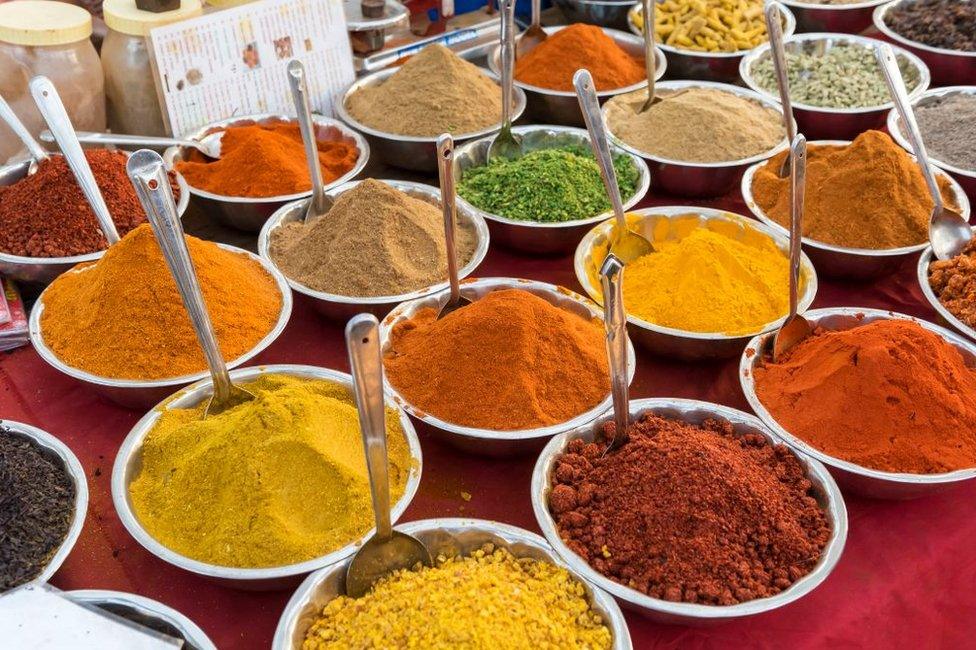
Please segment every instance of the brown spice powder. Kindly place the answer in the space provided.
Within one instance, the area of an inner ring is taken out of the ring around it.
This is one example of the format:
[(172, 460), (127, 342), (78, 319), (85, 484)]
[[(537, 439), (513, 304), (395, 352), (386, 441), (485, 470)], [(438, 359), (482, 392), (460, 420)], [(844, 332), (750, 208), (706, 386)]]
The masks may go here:
[(962, 253), (948, 260), (934, 260), (929, 267), (929, 283), (941, 303), (954, 315), (970, 327), (976, 328), (976, 240), (971, 240)]

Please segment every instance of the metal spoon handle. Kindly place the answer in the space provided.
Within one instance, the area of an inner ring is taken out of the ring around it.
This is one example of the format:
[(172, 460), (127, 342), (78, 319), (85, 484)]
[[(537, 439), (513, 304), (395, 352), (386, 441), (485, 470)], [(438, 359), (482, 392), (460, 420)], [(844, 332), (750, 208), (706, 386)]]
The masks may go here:
[(63, 154), (81, 189), (92, 208), (109, 246), (119, 241), (119, 236), (106, 204), (82, 149), (74, 133), (73, 127), (58, 93), (53, 84), (46, 76), (35, 76), (29, 83), (31, 95)]
[(392, 537), (387, 448), (383, 383), (382, 358), (379, 341), (378, 322), (374, 315), (364, 313), (353, 317), (347, 325), (345, 332), (353, 382), (369, 477), (378, 539), (387, 540)]
[(792, 319), (797, 313), (799, 289), (799, 276), (801, 255), (802, 233), (802, 218), (804, 206), (805, 190), (806, 158), (806, 140), (803, 134), (797, 134), (791, 142), (790, 161), (791, 218), (790, 225), (790, 309), (788, 320)]
[(142, 149), (132, 153), (127, 163), (127, 171), (175, 282), (209, 367), (214, 385), (214, 396), (218, 402), (225, 402), (231, 393), (230, 377), (218, 344), (202, 293), (189, 253), (173, 195), (161, 157), (154, 151)]
[(623, 264), (614, 254), (609, 254), (605, 259), (600, 271), (604, 305), (604, 315), (606, 334), (606, 344), (610, 369), (613, 407), (618, 435), (625, 437), (628, 425), (629, 405), (629, 392), (628, 385), (626, 316), (623, 301), (622, 286)]
[[(176, 146), (189, 147), (203, 151), (199, 143), (194, 141), (175, 138), (108, 133), (76, 131), (75, 135), (80, 143), (91, 144), (101, 144), (128, 145), (152, 147)], [(53, 135), (48, 131), (44, 131), (39, 135), (43, 141), (54, 141)]]
[(515, 0), (503, 0), (501, 27), (501, 56), (502, 78), (502, 130), (508, 132), (511, 128), (511, 110), (513, 86), (514, 50), (514, 18)]
[(776, 75), (780, 99), (783, 110), (784, 122), (788, 140), (792, 143), (796, 134), (789, 88), (788, 71), (783, 38), (781, 18), (785, 13), (779, 2), (769, 2), (766, 6), (764, 12), (774, 70)]
[(580, 69), (574, 75), (573, 82), (581, 109), (590, 137), (590, 143), (600, 170), (602, 180), (611, 202), (620, 232), (624, 232), (627, 227), (623, 205), (612, 160), (610, 147), (592, 77), (588, 70)]
[(450, 135), (445, 133), (440, 136), (437, 141), (438, 166), (442, 206), (444, 221), (447, 263), (450, 286), (450, 299), (449, 304), (456, 305), (460, 302), (461, 298), (456, 250), (456, 193), (454, 173), (454, 146), (453, 139)]
[(0, 120), (3, 120), (25, 146), (29, 154), (34, 160), (39, 162), (48, 159), (49, 155), (37, 141), (15, 113), (12, 108), (0, 94)]
[(541, 0), (531, 0), (531, 28), (537, 29), (541, 29)]
[(319, 160), (316, 135), (311, 113), (311, 108), (304, 66), (299, 60), (292, 60), (287, 67), (289, 84), (305, 149), (306, 158), (312, 183), (312, 203), (315, 210), (321, 214), (327, 210), (325, 190), (325, 185)]
[(655, 53), (655, 30), (654, 26), (656, 6), (656, 0), (642, 0), (644, 19), (645, 17), (644, 34), (644, 60), (648, 86), (648, 95), (647, 102), (652, 102), (655, 95), (656, 60)]

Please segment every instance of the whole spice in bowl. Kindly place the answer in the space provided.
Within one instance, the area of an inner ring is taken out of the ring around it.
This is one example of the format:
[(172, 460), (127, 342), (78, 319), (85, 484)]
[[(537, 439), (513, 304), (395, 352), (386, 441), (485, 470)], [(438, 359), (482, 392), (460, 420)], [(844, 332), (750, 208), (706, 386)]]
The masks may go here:
[(976, 240), (971, 240), (964, 250), (958, 255), (948, 260), (933, 260), (929, 266), (929, 284), (941, 304), (961, 321), (970, 327), (976, 329)]
[(916, 105), (914, 111), (927, 151), (932, 158), (946, 164), (965, 170), (976, 171), (976, 94), (960, 93), (942, 97), (932, 101)]
[(916, 0), (900, 3), (887, 12), (884, 22), (896, 33), (908, 39), (933, 47), (968, 52), (976, 52), (976, 4), (970, 0)]
[[(655, 9), (655, 33), (659, 43), (677, 48), (705, 52), (736, 52), (754, 48), (768, 39), (763, 18), (763, 4), (761, 0), (666, 0), (658, 3)], [(634, 23), (643, 30), (643, 13), (639, 12), (634, 15)]]

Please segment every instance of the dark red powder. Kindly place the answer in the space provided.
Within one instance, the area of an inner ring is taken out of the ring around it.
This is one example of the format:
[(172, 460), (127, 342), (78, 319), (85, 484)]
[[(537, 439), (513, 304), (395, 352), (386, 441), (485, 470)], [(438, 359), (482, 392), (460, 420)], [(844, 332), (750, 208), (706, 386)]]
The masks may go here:
[(786, 447), (771, 445), (758, 434), (735, 436), (729, 422), (708, 420), (700, 427), (647, 414), (629, 428), (629, 441), (604, 455), (607, 441), (616, 429), (611, 421), (595, 444), (574, 440), (554, 466), (549, 504), (562, 539), (595, 569), (615, 581), (658, 599), (713, 605), (728, 605), (777, 594), (814, 569), (831, 535), (831, 525), (817, 501), (801, 464)]

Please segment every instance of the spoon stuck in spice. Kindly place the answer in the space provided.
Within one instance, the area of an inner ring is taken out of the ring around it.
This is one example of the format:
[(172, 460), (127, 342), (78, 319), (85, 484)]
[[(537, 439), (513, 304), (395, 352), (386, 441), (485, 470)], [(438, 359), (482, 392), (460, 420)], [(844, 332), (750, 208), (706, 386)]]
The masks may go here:
[[(782, 16), (786, 13), (778, 2), (769, 2), (765, 7), (764, 16), (770, 43), (770, 52), (783, 111), (783, 119), (788, 141), (793, 144), (796, 134), (789, 88), (787, 65), (782, 30)], [(785, 178), (791, 173), (790, 161), (791, 155), (788, 151), (781, 164), (779, 171), (779, 178)]]
[(643, 31), (644, 53), (644, 59), (647, 81), (647, 99), (640, 109), (640, 113), (647, 111), (652, 105), (661, 101), (661, 97), (656, 96), (655, 89), (656, 66), (655, 45), (655, 12), (656, 0), (642, 0), (643, 12), (646, 19)]
[(514, 61), (514, 14), (515, 0), (503, 0), (501, 27), (502, 104), (502, 127), (491, 143), (486, 156), (486, 162), (491, 162), (498, 159), (511, 160), (521, 157), (522, 153), (521, 138), (512, 132), (511, 128), (512, 122), (511, 114), (513, 87)]
[(531, 24), (520, 36), (516, 45), (516, 52), (517, 56), (523, 56), (547, 39), (548, 35), (541, 27), (541, 0), (531, 0)]
[(626, 316), (622, 292), (624, 265), (612, 252), (605, 259), (600, 270), (604, 310), (604, 320), (606, 335), (606, 346), (608, 355), (615, 426), (615, 434), (605, 451), (617, 448), (626, 442), (629, 423), (629, 389), (628, 385)]
[(462, 295), (460, 291), (459, 273), (456, 249), (456, 190), (454, 172), (454, 147), (453, 138), (446, 133), (440, 136), (437, 141), (437, 153), (441, 198), (444, 221), (448, 277), (450, 287), (448, 300), (441, 308), (437, 317), (438, 321), (452, 312), (471, 304), (470, 300)]
[(1, 94), (0, 97), (0, 117), (21, 141), (24, 145), (31, 159), (28, 168), (27, 174), (32, 175), (36, 173), (38, 168), (38, 164), (49, 159), (49, 155), (31, 134)]
[[(207, 135), (199, 140), (195, 140), (150, 136), (78, 131), (76, 135), (79, 142), (86, 144), (105, 144), (159, 148), (174, 146), (195, 149), (208, 158), (217, 159), (221, 158), (221, 151), (222, 141), (225, 131), (221, 130)], [(46, 130), (40, 133), (41, 140), (48, 142), (54, 142), (54, 138), (50, 131)]]
[(326, 194), (318, 150), (314, 124), (312, 120), (308, 88), (303, 64), (297, 59), (289, 62), (287, 69), (288, 81), (296, 111), (312, 185), (312, 193), (309, 198), (304, 219), (304, 223), (309, 223), (315, 219), (326, 214), (332, 207), (334, 201)]

